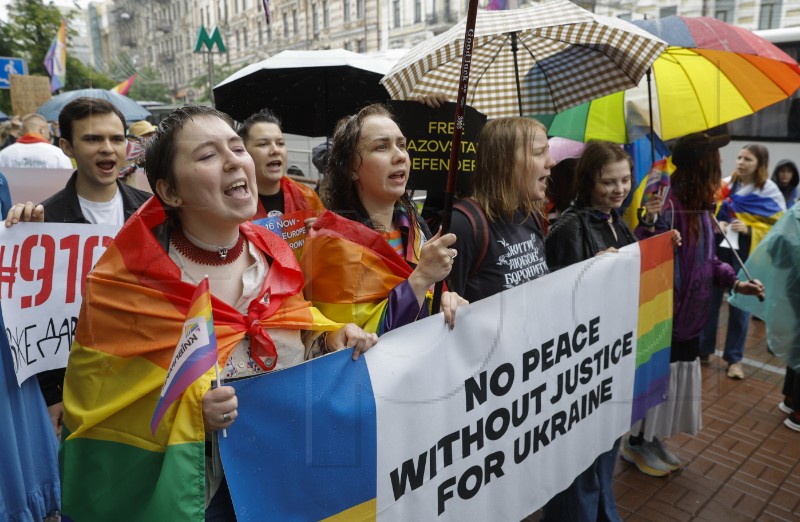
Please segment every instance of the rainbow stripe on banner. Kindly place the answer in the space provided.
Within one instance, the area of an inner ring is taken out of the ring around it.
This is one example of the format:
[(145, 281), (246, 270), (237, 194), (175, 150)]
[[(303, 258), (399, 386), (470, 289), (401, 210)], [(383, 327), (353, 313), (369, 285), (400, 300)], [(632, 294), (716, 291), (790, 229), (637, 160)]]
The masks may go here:
[(638, 242), (641, 253), (639, 297), (639, 310), (636, 367), (631, 424), (643, 419), (648, 409), (657, 405), (664, 401), (669, 383), (671, 337), (672, 333), (674, 257), (671, 233), (666, 233)]
[(151, 432), (155, 434), (157, 427), (167, 410), (183, 393), (187, 388), (215, 365), (218, 357), (217, 344), (214, 329), (210, 290), (207, 276), (197, 286), (191, 302), (181, 337), (176, 347), (174, 356), (170, 365), (161, 394), (151, 421)]

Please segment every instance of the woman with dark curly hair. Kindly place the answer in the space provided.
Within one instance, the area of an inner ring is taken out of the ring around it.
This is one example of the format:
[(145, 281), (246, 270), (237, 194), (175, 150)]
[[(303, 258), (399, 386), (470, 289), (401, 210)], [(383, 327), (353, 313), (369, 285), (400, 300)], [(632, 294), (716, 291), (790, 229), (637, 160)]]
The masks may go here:
[[(431, 286), (448, 275), (457, 252), (449, 246), (456, 240), (453, 234), (431, 236), (425, 222), (420, 218), (407, 190), (410, 162), (405, 139), (387, 106), (372, 104), (339, 121), (333, 135), (322, 191), (324, 204), (330, 211), (322, 214), (309, 231), (301, 262), (307, 281), (306, 294), (325, 315), (333, 319), (346, 318), (370, 332), (382, 333), (428, 315), (428, 294)], [(455, 294), (444, 292), (442, 306), (447, 324), (453, 325), (455, 309), (462, 300)]]

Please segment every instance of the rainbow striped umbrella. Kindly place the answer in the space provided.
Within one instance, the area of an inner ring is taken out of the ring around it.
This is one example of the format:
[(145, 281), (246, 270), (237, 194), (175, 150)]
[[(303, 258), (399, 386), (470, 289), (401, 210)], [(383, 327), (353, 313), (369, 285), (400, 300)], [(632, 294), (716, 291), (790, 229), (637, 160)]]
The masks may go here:
[(536, 116), (549, 125), (549, 134), (582, 141), (600, 139), (629, 144), (651, 130), (648, 103), (652, 99), (653, 108), (652, 129), (665, 140), (704, 130), (741, 118), (789, 97), (800, 87), (800, 65), (788, 55), (769, 42), (749, 31), (712, 18), (703, 17), (693, 18), (672, 16), (657, 21), (637, 20), (635, 24), (666, 41), (670, 46), (652, 65), (652, 85), (648, 92), (648, 77), (642, 80), (637, 87), (606, 96), (553, 115)]

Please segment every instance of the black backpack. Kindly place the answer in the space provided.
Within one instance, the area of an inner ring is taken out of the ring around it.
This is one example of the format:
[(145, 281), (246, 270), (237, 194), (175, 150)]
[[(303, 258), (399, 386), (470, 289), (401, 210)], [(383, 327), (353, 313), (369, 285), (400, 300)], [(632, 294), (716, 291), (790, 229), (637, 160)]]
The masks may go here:
[(454, 209), (458, 210), (466, 216), (471, 226), (472, 230), (473, 239), (478, 247), (478, 254), (469, 272), (468, 277), (473, 278), (484, 259), (488, 249), (489, 233), (488, 226), (488, 222), (482, 209), (473, 198), (467, 197), (457, 201), (454, 205)]

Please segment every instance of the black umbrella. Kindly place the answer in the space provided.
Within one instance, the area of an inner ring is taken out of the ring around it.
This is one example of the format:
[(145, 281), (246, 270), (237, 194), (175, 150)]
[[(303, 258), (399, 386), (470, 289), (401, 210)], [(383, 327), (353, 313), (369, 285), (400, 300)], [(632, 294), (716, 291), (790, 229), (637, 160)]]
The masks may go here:
[(242, 69), (213, 88), (216, 107), (240, 121), (265, 107), (270, 109), (282, 118), (282, 128), (284, 132), (309, 136), (326, 136), (331, 134), (338, 119), (352, 113), (370, 102), (382, 102), (388, 100), (388, 93), (379, 81), (392, 68), (392, 61), (367, 56), (340, 49), (313, 51), (284, 51), (272, 57)]

